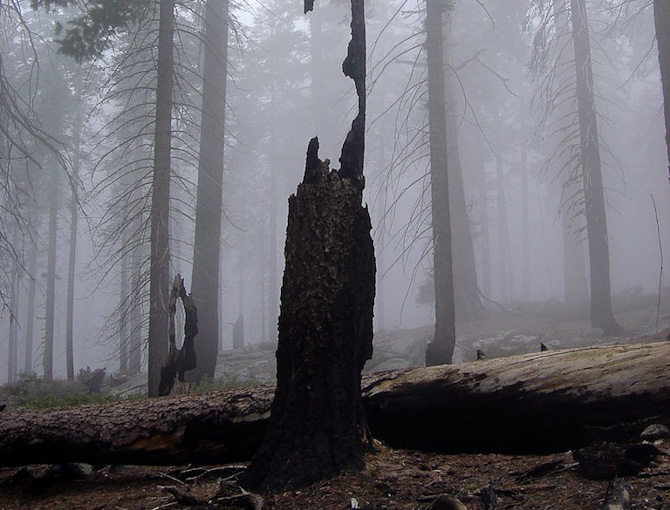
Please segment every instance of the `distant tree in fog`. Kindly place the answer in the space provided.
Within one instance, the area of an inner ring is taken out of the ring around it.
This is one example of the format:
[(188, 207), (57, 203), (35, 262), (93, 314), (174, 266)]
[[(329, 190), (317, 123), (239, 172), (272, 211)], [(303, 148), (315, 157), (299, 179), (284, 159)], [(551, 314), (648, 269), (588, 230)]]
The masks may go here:
[(670, 5), (667, 0), (654, 0), (653, 4), (656, 33), (656, 37), (658, 48), (664, 103), (664, 112), (666, 132), (666, 141), (669, 165), (670, 165)]
[(426, 0), (426, 57), (428, 68), (429, 131), (432, 218), (433, 240), (433, 271), (435, 291), (435, 333), (432, 342), (428, 344), (426, 354), (426, 366), (451, 363), (456, 340), (455, 321), (454, 282), (452, 256), (452, 229), (450, 220), (446, 115), (443, 47), (444, 39), (442, 30), (444, 5), (441, 0)]
[[(583, 198), (581, 202), (586, 222), (587, 237), (589, 252), (591, 315), (592, 326), (600, 328), (608, 335), (619, 333), (620, 329), (613, 315), (611, 301), (609, 247), (600, 151), (600, 142), (598, 136), (598, 118), (595, 103), (595, 92), (592, 66), (590, 38), (585, 0), (570, 0), (569, 8), (574, 56), (572, 63), (575, 71), (574, 78), (574, 94), (577, 104), (577, 122), (579, 147), (575, 157), (569, 161), (579, 172), (581, 187), (578, 194)], [(534, 61), (536, 72), (546, 71), (546, 61), (550, 44), (551, 22), (556, 19), (556, 11), (561, 11), (563, 3), (558, 0), (547, 6), (537, 3), (546, 21), (539, 28), (535, 38)], [(555, 87), (572, 90), (571, 82), (559, 81), (557, 74), (550, 74), (544, 81), (550, 83), (549, 88)]]
[(224, 160), (224, 145), (228, 48), (228, 0), (207, 0), (204, 17), (204, 54), (200, 141), (195, 221), (192, 287), (194, 302), (198, 310), (198, 337), (195, 343), (197, 366), (190, 374), (198, 382), (204, 375), (214, 378), (220, 336), (219, 322), (221, 221), (222, 215), (222, 188)]

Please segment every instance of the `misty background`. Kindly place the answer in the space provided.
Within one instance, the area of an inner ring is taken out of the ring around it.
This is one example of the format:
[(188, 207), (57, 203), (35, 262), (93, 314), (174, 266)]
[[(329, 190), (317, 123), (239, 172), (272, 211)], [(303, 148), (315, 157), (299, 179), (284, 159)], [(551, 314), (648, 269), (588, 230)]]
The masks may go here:
[[(3, 130), (3, 164), (0, 380), (11, 382), (22, 372), (42, 374), (44, 335), (54, 334), (54, 377), (66, 377), (68, 280), (72, 277), (74, 368), (105, 367), (109, 373), (119, 371), (120, 345), (144, 345), (148, 318), (148, 270), (156, 19), (144, 22), (133, 36), (120, 38), (97, 60), (81, 63), (61, 54), (53, 41), (55, 25), (77, 15), (73, 8), (34, 11), (26, 0), (2, 3), (2, 68), (12, 93), (3, 88), (4, 100), (29, 113), (43, 130), (37, 137), (27, 129)], [(459, 0), (451, 4), (445, 50), (448, 55), (449, 108), (457, 122), (457, 144), (479, 287), (486, 309), (521, 309), (528, 303), (564, 304), (588, 318), (588, 254), (579, 186), (575, 184), (570, 147), (580, 143), (571, 127), (576, 105), (570, 98), (565, 36), (558, 25), (549, 26), (537, 1), (480, 2)], [(307, 142), (318, 134), (321, 155), (334, 165), (356, 109), (356, 91), (340, 69), (350, 35), (347, 3), (326, 0), (306, 17), (299, 1), (271, 0), (264, 2), (231, 2), (229, 15), (228, 66), (221, 244), (220, 350), (233, 346), (233, 325), (242, 315), (245, 344), (275, 342), (288, 198), (302, 178)], [(424, 1), (377, 0), (367, 4), (368, 106), (364, 199), (371, 210), (378, 274), (375, 327), (378, 331), (433, 325), (430, 188), (428, 149)], [(661, 248), (669, 247), (670, 189), (664, 134), (661, 86), (651, 6), (645, 1), (588, 1), (608, 226), (613, 296), (654, 296), (670, 282), (667, 270), (661, 275)], [(191, 290), (202, 80), (202, 2), (190, 1), (177, 4), (170, 241), (172, 274), (180, 273)], [(137, 361), (143, 368), (147, 354), (142, 346)], [(665, 300), (660, 314), (669, 314)]]

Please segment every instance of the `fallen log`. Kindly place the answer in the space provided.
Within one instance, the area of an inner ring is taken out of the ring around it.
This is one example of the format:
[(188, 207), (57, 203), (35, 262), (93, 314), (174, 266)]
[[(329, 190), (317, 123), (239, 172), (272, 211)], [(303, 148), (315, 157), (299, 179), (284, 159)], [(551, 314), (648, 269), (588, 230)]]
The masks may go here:
[[(594, 441), (625, 441), (637, 437), (651, 423), (670, 425), (670, 343), (660, 343), (595, 347), (561, 351), (551, 351), (469, 363), (378, 373), (362, 378), (363, 400), (373, 436), (392, 446), (438, 452), (542, 453), (583, 447)], [(168, 397), (141, 401), (42, 411), (5, 412), (0, 415), (0, 466), (61, 462), (144, 464), (211, 464), (248, 460), (261, 440), (269, 414), (274, 387), (262, 387), (209, 394)]]

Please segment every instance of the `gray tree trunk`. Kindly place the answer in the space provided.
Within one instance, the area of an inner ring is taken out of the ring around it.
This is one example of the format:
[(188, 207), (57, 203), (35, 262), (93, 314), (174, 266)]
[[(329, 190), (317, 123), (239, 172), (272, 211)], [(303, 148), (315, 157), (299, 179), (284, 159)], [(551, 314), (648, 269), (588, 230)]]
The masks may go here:
[(653, 0), (656, 36), (658, 47), (662, 86), (664, 101), (664, 114), (666, 130), (666, 141), (669, 164), (670, 164), (670, 5), (667, 0)]
[(49, 230), (47, 262), (46, 308), (45, 315), (45, 330), (43, 354), (43, 370), (44, 380), (47, 382), (53, 380), (53, 363), (54, 341), (55, 313), (56, 275), (57, 243), (58, 228), (59, 186), (59, 169), (52, 169), (49, 198)]
[[(454, 297), (456, 318), (465, 321), (481, 319), (486, 316), (486, 312), (481, 301), (475, 261), (473, 240), (465, 195), (459, 146), (457, 114), (456, 110), (454, 89), (451, 74), (447, 71), (445, 78), (446, 129), (447, 143), (447, 163), (449, 178), (449, 197), (452, 241)], [(449, 69), (452, 61), (451, 55), (452, 41), (451, 13), (446, 13), (443, 29), (444, 33), (444, 45), (443, 56), (445, 69)]]
[(25, 349), (24, 364), (24, 372), (30, 375), (33, 371), (33, 354), (34, 342), (33, 335), (34, 331), (36, 279), (35, 276), (37, 268), (37, 248), (33, 241), (28, 241), (29, 250), (28, 273), (29, 271), (28, 298), (26, 316)]
[(222, 188), (224, 161), (225, 111), (227, 67), (228, 21), (228, 0), (207, 0), (205, 16), (202, 110), (198, 173), (198, 180), (192, 282), (192, 292), (199, 316), (199, 335), (195, 343), (197, 362), (196, 368), (189, 373), (189, 379), (199, 381), (205, 376), (214, 377), (220, 335), (219, 318), (221, 223), (222, 211)]
[(446, 126), (445, 87), (443, 48), (443, 2), (439, 0), (426, 0), (426, 48), (428, 72), (429, 120), (429, 135), (431, 178), (431, 198), (433, 241), (435, 300), (435, 335), (426, 352), (426, 365), (434, 365), (451, 363), (455, 346), (455, 309), (452, 252), (452, 243), (449, 198), (447, 136)]
[(79, 173), (81, 160), (80, 156), (82, 121), (82, 104), (81, 83), (77, 83), (75, 119), (73, 129), (73, 160), (72, 177), (70, 181), (72, 192), (70, 208), (70, 236), (68, 266), (67, 300), (66, 319), (66, 374), (68, 380), (74, 381), (74, 303), (75, 273), (79, 199), (78, 197)]
[(591, 291), (591, 321), (593, 327), (600, 328), (608, 335), (617, 334), (621, 329), (613, 315), (611, 304), (609, 251), (604, 194), (599, 146), (589, 34), (585, 0), (571, 0), (571, 6), (576, 73), (576, 89), (580, 135), (581, 157), (585, 198), (585, 210), (589, 250), (590, 283)]
[(171, 284), (170, 277), (169, 222), (172, 116), (173, 70), (173, 41), (175, 0), (160, 0), (158, 48), (158, 65), (156, 99), (156, 111), (151, 209), (150, 300), (148, 344), (148, 393), (150, 397), (158, 396), (162, 365), (166, 359), (168, 351), (168, 303)]

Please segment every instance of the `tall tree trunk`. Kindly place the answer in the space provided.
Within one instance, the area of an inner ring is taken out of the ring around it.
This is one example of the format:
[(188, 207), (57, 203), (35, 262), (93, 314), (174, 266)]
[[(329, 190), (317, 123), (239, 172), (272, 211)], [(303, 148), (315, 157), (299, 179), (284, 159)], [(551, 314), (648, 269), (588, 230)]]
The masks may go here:
[(303, 183), (289, 200), (289, 217), (285, 249), (286, 263), (282, 288), (277, 357), (277, 386), (267, 433), (244, 477), (244, 484), (257, 490), (272, 491), (295, 487), (328, 477), (342, 469), (364, 467), (363, 453), (370, 438), (361, 399), (361, 370), (372, 353), (372, 326), (375, 280), (375, 268), (369, 213), (362, 205), (365, 122), (365, 43), (364, 0), (352, 0), (352, 37), (343, 66), (343, 72), (354, 80), (359, 101), (358, 113), (342, 147), (340, 170), (331, 172), (318, 157), (318, 138), (310, 140)]
[(173, 73), (173, 41), (175, 0), (161, 0), (159, 7), (158, 66), (156, 97), (156, 110), (151, 212), (150, 297), (149, 327), (148, 336), (148, 393), (150, 397), (158, 396), (162, 365), (166, 359), (168, 351), (168, 303), (171, 285), (170, 277), (169, 220), (172, 117)]
[[(269, 168), (270, 174), (268, 207), (269, 211), (269, 250), (268, 257), (269, 261), (268, 268), (268, 299), (267, 304), (268, 318), (267, 316), (269, 341), (274, 343), (277, 339), (277, 319), (279, 310), (278, 279), (277, 218), (277, 165), (271, 164)], [(271, 112), (271, 161), (277, 161), (277, 144), (276, 135), (278, 131), (276, 105), (276, 72), (274, 68), (275, 59), (271, 59), (271, 70), (272, 76), (270, 108)]]
[(224, 157), (225, 112), (228, 28), (228, 0), (208, 0), (206, 5), (205, 20), (202, 109), (199, 161), (192, 285), (195, 304), (198, 310), (199, 335), (195, 345), (198, 366), (188, 375), (195, 381), (200, 381), (203, 376), (214, 377), (220, 336), (219, 325), (220, 264), (222, 188)]
[[(129, 325), (129, 330), (128, 375), (133, 375), (141, 372), (142, 364), (142, 360), (141, 356), (143, 348), (142, 338), (143, 326), (142, 328), (141, 299), (140, 297), (142, 284), (142, 276), (140, 267), (142, 259), (142, 250), (141, 245), (133, 246), (132, 253), (132, 290), (131, 297), (133, 304), (130, 310)], [(141, 217), (134, 221), (142, 222)]]
[(35, 276), (37, 268), (37, 248), (33, 241), (29, 239), (29, 253), (28, 270), (29, 274), (28, 293), (28, 298), (26, 314), (25, 352), (24, 361), (24, 372), (30, 375), (33, 371), (33, 352), (34, 342), (33, 335), (34, 331), (36, 279)]
[(522, 226), (522, 297), (524, 302), (531, 302), (531, 291), (530, 284), (532, 272), (531, 269), (530, 244), (529, 192), (529, 180), (527, 146), (525, 138), (526, 130), (524, 103), (521, 103), (520, 107), (521, 127), (521, 131), (523, 135), (520, 146), (521, 160), (521, 178)]
[(491, 272), (490, 249), (490, 239), (489, 216), (488, 191), (486, 169), (479, 156), (476, 156), (477, 163), (476, 164), (479, 169), (478, 174), (479, 219), (480, 225), (481, 247), (481, 263), (482, 291), (484, 296), (490, 298), (491, 296)]
[(584, 185), (587, 232), (589, 248), (591, 299), (591, 321), (593, 327), (601, 328), (607, 335), (617, 334), (621, 329), (614, 317), (611, 304), (609, 252), (604, 195), (599, 147), (589, 35), (585, 0), (571, 0), (571, 6), (576, 73), (576, 88), (581, 151), (581, 162)]
[[(12, 384), (16, 381), (17, 371), (18, 333), (18, 329), (19, 305), (20, 301), (19, 292), (19, 262), (15, 256), (12, 265), (13, 265), (11, 278), (10, 299), (10, 310), (8, 340), (8, 371), (7, 384)], [(15, 241), (17, 236), (14, 235)]]
[[(476, 320), (485, 317), (486, 313), (480, 298), (474, 252), (473, 240), (466, 202), (459, 146), (457, 117), (453, 81), (449, 73), (445, 73), (445, 89), (446, 125), (450, 213), (453, 254), (453, 274), (455, 309), (457, 320)], [(451, 13), (446, 13), (446, 19), (443, 26), (444, 34), (444, 47), (443, 51), (444, 67), (448, 69), (451, 64), (452, 33), (451, 22), (452, 17)]]
[[(130, 298), (129, 276), (130, 272), (130, 265), (129, 261), (130, 253), (124, 253), (121, 262), (121, 272), (119, 282), (119, 308), (118, 330), (119, 352), (119, 372), (122, 374), (128, 374), (129, 348), (129, 316), (133, 306), (129, 304)], [(122, 237), (124, 246), (128, 244), (128, 236), (125, 230)]]
[(448, 165), (444, 77), (443, 34), (442, 26), (443, 4), (442, 0), (426, 0), (426, 49), (428, 70), (429, 122), (429, 135), (431, 178), (431, 198), (433, 241), (435, 300), (435, 332), (433, 341), (427, 346), (426, 361), (427, 366), (451, 363), (455, 346), (455, 310), (452, 256), (452, 244), (449, 200)]
[(57, 243), (58, 225), (58, 210), (59, 202), (58, 198), (59, 174), (59, 169), (52, 169), (49, 198), (49, 229), (46, 296), (45, 326), (45, 330), (43, 354), (43, 368), (44, 380), (48, 382), (53, 379), (53, 357), (54, 345), (56, 274)]
[(503, 179), (503, 165), (501, 160), (497, 157), (496, 165), (497, 214), (498, 228), (498, 244), (499, 266), (500, 298), (503, 303), (509, 303), (514, 297), (514, 289), (511, 262), (511, 250), (508, 226), (508, 221), (505, 189)]
[[(563, 233), (563, 264), (564, 302), (573, 305), (585, 305), (588, 301), (588, 284), (584, 248), (580, 232), (584, 230), (584, 219), (582, 213), (576, 213), (576, 205), (582, 195), (583, 181), (580, 172), (573, 171), (574, 165), (569, 162), (569, 155), (561, 151), (555, 165), (559, 169), (561, 190), (559, 198)], [(570, 22), (568, 15), (567, 0), (554, 0), (553, 7), (555, 22), (559, 36), (558, 43), (559, 47), (568, 46), (571, 38)], [(556, 122), (566, 122), (559, 119), (571, 119), (575, 114), (569, 101), (559, 101), (555, 115)], [(563, 68), (573, 76), (566, 76), (565, 80), (571, 79), (575, 80), (574, 68), (571, 71), (571, 60), (567, 52), (560, 51), (558, 69)], [(556, 142), (565, 143), (564, 139)]]
[(78, 187), (80, 164), (81, 160), (80, 156), (82, 121), (82, 107), (81, 80), (78, 80), (76, 93), (75, 118), (73, 129), (73, 160), (72, 177), (70, 183), (72, 192), (70, 208), (70, 236), (68, 268), (66, 324), (66, 374), (69, 381), (74, 381), (74, 303), (75, 273), (77, 238), (78, 216)]
[(670, 5), (667, 0), (653, 0), (654, 11), (655, 29), (659, 55), (660, 68), (664, 103), (664, 113), (666, 132), (666, 142), (669, 164), (670, 162)]

